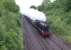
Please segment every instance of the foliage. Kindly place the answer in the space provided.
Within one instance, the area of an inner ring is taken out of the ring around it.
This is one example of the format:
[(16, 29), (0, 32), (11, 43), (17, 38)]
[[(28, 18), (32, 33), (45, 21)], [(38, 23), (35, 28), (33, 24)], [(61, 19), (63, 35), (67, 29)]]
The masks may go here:
[(38, 7), (39, 10), (44, 12), (46, 14), (49, 26), (50, 26), (50, 31), (57, 33), (55, 34), (61, 37), (67, 42), (71, 43), (71, 39), (70, 41), (71, 35), (71, 1), (69, 0), (57, 0), (51, 3), (52, 2), (47, 2), (47, 4), (45, 4), (46, 0), (45, 1), (42, 5), (43, 6)]
[(19, 23), (20, 18), (20, 14), (18, 10), (19, 10), (18, 6), (16, 6), (16, 3), (15, 5), (14, 0), (0, 0), (0, 50), (22, 50), (23, 48), (23, 38), (22, 33), (20, 29), (20, 21)]

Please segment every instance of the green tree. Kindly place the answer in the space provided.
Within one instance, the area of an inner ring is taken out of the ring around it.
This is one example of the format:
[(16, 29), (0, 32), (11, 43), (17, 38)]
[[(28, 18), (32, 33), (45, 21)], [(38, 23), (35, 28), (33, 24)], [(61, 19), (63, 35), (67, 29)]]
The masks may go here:
[(69, 0), (57, 0), (51, 3), (52, 2), (47, 2), (48, 1), (45, 0), (43, 0), (48, 3), (43, 3), (42, 6), (38, 7), (39, 10), (44, 12), (46, 14), (49, 27), (50, 27), (50, 31), (57, 33), (55, 34), (57, 35), (64, 39), (65, 41), (71, 43), (71, 39), (70, 41), (71, 35), (71, 18), (70, 20), (71, 16), (71, 1)]
[(18, 5), (17, 7), (14, 1), (15, 0), (0, 0), (0, 50), (22, 50), (23, 48), (23, 38), (22, 33), (20, 27), (20, 15)]

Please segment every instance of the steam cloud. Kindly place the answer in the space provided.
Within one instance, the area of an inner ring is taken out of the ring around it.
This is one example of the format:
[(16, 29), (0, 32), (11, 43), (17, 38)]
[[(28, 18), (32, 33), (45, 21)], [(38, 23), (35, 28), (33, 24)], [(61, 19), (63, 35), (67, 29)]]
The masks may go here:
[(43, 0), (15, 0), (16, 4), (18, 5), (20, 9), (20, 13), (25, 15), (32, 19), (33, 20), (35, 20), (46, 21), (46, 17), (44, 13), (32, 8), (29, 7), (33, 6), (37, 7), (40, 6), (43, 2)]

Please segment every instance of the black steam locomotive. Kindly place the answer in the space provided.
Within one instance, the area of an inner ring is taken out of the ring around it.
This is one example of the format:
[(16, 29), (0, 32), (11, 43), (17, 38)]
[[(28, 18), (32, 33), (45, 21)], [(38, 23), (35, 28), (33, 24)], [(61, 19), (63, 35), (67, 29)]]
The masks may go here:
[(28, 21), (28, 22), (32, 24), (32, 26), (38, 30), (41, 36), (42, 35), (44, 37), (48, 37), (50, 34), (48, 28), (47, 22), (36, 20), (34, 21), (28, 17), (24, 15), (24, 16)]

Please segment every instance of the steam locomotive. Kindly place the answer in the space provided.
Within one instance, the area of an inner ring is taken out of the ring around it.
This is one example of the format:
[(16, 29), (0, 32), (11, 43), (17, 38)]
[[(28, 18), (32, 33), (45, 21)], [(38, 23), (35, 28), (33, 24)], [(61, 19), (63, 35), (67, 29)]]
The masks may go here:
[(49, 37), (50, 34), (48, 28), (47, 22), (36, 20), (34, 21), (28, 17), (24, 15), (25, 19), (27, 19), (29, 23), (31, 23), (33, 27), (37, 29), (41, 36), (45, 37)]

